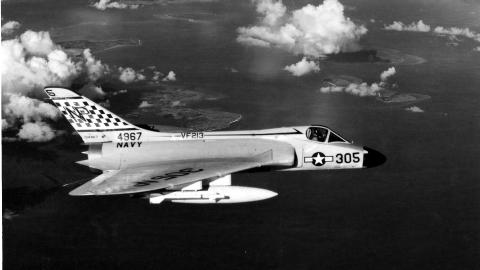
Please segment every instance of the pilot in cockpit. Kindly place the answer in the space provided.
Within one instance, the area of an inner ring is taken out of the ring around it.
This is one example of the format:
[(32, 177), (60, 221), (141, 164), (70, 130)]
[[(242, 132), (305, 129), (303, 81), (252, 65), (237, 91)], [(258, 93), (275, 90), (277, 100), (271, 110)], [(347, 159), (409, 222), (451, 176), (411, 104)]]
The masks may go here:
[(326, 138), (327, 138), (328, 130), (327, 130), (323, 128), (311, 127), (307, 130), (306, 134), (308, 139), (315, 141), (321, 142), (325, 142)]

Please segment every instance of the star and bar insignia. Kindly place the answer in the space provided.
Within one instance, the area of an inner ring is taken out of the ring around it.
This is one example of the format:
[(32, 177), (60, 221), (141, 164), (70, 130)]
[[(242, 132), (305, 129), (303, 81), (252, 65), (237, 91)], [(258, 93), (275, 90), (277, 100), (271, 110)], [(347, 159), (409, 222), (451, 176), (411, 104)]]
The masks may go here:
[(311, 162), (313, 165), (317, 166), (321, 166), (325, 164), (327, 162), (333, 162), (334, 160), (333, 156), (327, 156), (324, 154), (320, 152), (317, 152), (313, 154), (312, 157), (305, 157), (304, 160), (305, 163)]

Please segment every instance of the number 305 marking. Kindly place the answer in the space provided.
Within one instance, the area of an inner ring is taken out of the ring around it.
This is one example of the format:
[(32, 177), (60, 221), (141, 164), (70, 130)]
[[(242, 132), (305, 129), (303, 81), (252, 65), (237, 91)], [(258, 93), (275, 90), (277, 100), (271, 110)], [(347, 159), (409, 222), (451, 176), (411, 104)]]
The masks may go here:
[(342, 154), (340, 153), (335, 156), (336, 158), (335, 162), (340, 164), (341, 163), (352, 163), (353, 160), (353, 163), (358, 163), (360, 160), (360, 153), (358, 152), (354, 152), (356, 153), (348, 153)]

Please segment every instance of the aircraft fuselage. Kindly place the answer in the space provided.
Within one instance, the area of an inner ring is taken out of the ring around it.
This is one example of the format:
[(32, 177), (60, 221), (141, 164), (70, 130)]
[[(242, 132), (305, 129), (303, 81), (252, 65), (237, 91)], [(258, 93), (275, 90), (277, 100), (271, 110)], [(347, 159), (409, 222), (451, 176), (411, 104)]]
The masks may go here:
[[(384, 158), (381, 154), (373, 150), (352, 144), (344, 140), (340, 141), (328, 142), (328, 138), (323, 142), (308, 139), (306, 135), (308, 127), (303, 126), (249, 131), (192, 132), (164, 133), (153, 133), (142, 131), (129, 131), (119, 132), (114, 137), (114, 141), (91, 145), (88, 154), (88, 160), (78, 162), (100, 170), (115, 170), (152, 164), (198, 160), (218, 160), (242, 156), (255, 156), (270, 151), (272, 161), (269, 166), (277, 170), (315, 170), (338, 169), (350, 169), (370, 167), (383, 162)], [(334, 133), (328, 129), (326, 136)]]

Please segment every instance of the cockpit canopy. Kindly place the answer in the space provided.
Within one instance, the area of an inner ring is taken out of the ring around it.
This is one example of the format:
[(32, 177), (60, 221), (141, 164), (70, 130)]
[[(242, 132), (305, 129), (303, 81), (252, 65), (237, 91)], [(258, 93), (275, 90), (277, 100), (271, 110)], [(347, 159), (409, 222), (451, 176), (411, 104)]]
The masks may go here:
[(307, 127), (306, 134), (307, 139), (324, 143), (326, 142), (331, 143), (337, 142), (344, 143), (348, 143), (348, 141), (344, 139), (340, 136), (329, 129), (325, 127), (319, 126), (313, 126), (308, 128)]

